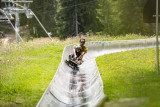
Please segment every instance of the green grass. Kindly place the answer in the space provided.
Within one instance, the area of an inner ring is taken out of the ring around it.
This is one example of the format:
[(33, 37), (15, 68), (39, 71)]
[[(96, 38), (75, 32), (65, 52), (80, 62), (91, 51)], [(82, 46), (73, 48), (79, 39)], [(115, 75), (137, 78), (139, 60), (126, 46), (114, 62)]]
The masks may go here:
[[(45, 90), (48, 86), (52, 79), (55, 73), (56, 72), (61, 60), (63, 50), (65, 46), (73, 43), (77, 43), (79, 40), (78, 36), (75, 38), (71, 38), (64, 40), (66, 41), (61, 41), (56, 39), (54, 42), (47, 42), (42, 40), (38, 40), (32, 41), (26, 43), (22, 43), (18, 45), (14, 44), (10, 44), (10, 45), (4, 48), (0, 46), (0, 106), (5, 107), (34, 107), (38, 102)], [(100, 41), (119, 40), (138, 39), (138, 35), (127, 35), (123, 37), (97, 36), (95, 36), (85, 37), (87, 41)], [(100, 65), (104, 66), (104, 68), (99, 67), (100, 71), (104, 70), (105, 71), (106, 71), (106, 63), (104, 62), (112, 63), (110, 64), (114, 63), (112, 59), (109, 62), (105, 60), (98, 63), (102, 63)], [(114, 93), (114, 89), (106, 90), (106, 84), (104, 84), (105, 91), (106, 94), (108, 95), (107, 91), (112, 91), (110, 92)], [(108, 81), (107, 85), (113, 87), (115, 83), (112, 85), (113, 82), (109, 81)], [(110, 98), (111, 99), (122, 97), (120, 96), (116, 97), (113, 93)], [(104, 77), (103, 78), (104, 83), (105, 83), (108, 78)], [(149, 38), (145, 36), (140, 36), (139, 39), (142, 38)], [(120, 81), (115, 84), (122, 84), (120, 83), (124, 81)], [(120, 61), (120, 59), (115, 59), (114, 61)], [(123, 90), (120, 87), (123, 87), (121, 86), (117, 89)], [(107, 69), (113, 69), (111, 65), (111, 67)], [(114, 55), (113, 53), (113, 57), (115, 57)], [(124, 62), (125, 64), (125, 59)], [(122, 73), (121, 74), (123, 77)], [(114, 81), (116, 80), (111, 80)]]
[(144, 49), (142, 50), (135, 50), (124, 52), (115, 53), (102, 56), (96, 58), (97, 64), (103, 81), (104, 87), (104, 92), (108, 97), (110, 101), (115, 100), (122, 98), (147, 98), (150, 100), (143, 105), (145, 107), (156, 107), (160, 106), (160, 75), (157, 75), (156, 68), (156, 53), (155, 49)]
[(114, 36), (106, 35), (92, 36), (88, 36), (86, 37), (87, 41), (112, 41), (125, 40), (129, 40), (142, 39), (152, 38), (154, 36), (145, 36), (134, 34), (127, 34), (125, 35)]
[(1, 58), (0, 65), (0, 94), (0, 105), (6, 106), (7, 107), (10, 105), (14, 106), (14, 105), (22, 107), (23, 106), (29, 106), (27, 107), (35, 106), (39, 100), (46, 88), (47, 88), (55, 73), (61, 60), (61, 58), (64, 46), (63, 44), (55, 45), (54, 43), (40, 44), (39, 45), (35, 44), (27, 43), (29, 44), (14, 45), (9, 49), (5, 52), (0, 53)]

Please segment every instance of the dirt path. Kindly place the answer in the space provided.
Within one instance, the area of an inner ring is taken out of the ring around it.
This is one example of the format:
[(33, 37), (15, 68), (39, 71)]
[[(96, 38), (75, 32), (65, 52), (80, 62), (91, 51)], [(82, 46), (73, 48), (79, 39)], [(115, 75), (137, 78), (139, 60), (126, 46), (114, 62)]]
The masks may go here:
[(9, 25), (6, 25), (2, 27), (6, 27), (10, 29), (10, 31), (4, 35), (6, 36), (2, 38), (0, 38), (0, 41), (2, 42), (2, 46), (4, 46), (4, 47), (8, 45), (10, 43), (16, 42), (15, 41), (15, 32), (13, 28)]

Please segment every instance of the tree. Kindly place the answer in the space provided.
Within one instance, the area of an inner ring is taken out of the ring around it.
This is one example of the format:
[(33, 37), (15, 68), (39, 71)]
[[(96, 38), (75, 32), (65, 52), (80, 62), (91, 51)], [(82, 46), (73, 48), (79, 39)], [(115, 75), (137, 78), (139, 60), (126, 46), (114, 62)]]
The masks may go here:
[[(96, 0), (67, 0), (69, 1), (63, 0), (59, 0), (59, 7), (57, 13), (56, 22), (58, 27), (61, 27), (61, 29), (57, 30), (59, 34), (64, 36), (65, 37), (70, 36), (68, 35), (75, 36), (76, 34), (76, 21), (77, 19), (78, 27), (78, 31), (84, 33), (90, 31), (88, 30), (92, 30), (94, 32), (99, 31), (101, 27), (100, 21), (96, 18), (97, 14), (96, 8), (98, 3), (98, 1)], [(76, 16), (77, 14), (77, 18)]]
[(150, 27), (154, 27), (150, 24), (145, 24), (143, 21), (143, 8), (147, 0), (131, 0), (133, 1), (127, 0), (101, 0), (99, 3), (99, 9), (97, 9), (98, 13), (99, 13), (98, 16), (99, 20), (100, 20), (104, 27), (104, 30), (102, 31), (109, 33), (107, 34), (117, 35), (129, 33), (134, 33), (139, 34), (137, 33), (146, 34), (147, 31), (148, 33), (153, 33), (153, 28)]

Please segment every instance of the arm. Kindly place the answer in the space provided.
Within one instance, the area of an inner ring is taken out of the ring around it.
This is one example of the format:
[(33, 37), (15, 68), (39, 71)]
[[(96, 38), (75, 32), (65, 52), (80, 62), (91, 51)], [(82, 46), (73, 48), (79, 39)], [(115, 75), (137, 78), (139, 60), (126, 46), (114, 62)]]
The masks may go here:
[(82, 53), (77, 59), (77, 60), (82, 59), (82, 58), (86, 52), (82, 52)]
[(76, 60), (77, 58), (76, 52), (75, 48), (73, 50), (75, 58)]
[(75, 49), (77, 45), (74, 45), (73, 48), (73, 53), (75, 58), (77, 58), (76, 51), (76, 49)]
[(82, 59), (85, 54), (86, 54), (88, 50), (86, 46), (85, 47), (84, 45), (83, 50), (81, 54), (78, 59)]

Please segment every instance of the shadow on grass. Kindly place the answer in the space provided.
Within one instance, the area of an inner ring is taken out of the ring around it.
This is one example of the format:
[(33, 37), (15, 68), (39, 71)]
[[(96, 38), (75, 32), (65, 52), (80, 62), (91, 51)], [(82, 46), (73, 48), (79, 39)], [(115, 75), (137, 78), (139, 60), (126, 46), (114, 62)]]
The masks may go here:
[[(137, 70), (137, 68), (131, 67), (132, 68), (127, 68), (132, 72), (126, 72), (119, 75), (118, 76), (118, 72), (114, 72), (117, 73), (116, 76), (115, 76), (109, 79), (106, 79), (105, 82), (108, 81), (104, 86), (104, 90), (106, 95), (110, 95), (108, 96), (110, 97), (103, 101), (99, 107), (107, 107), (112, 105), (112, 107), (119, 105), (118, 107), (143, 107), (159, 107), (160, 105), (160, 75), (157, 75), (156, 69), (154, 70), (143, 69)], [(140, 99), (142, 100), (139, 100)]]

